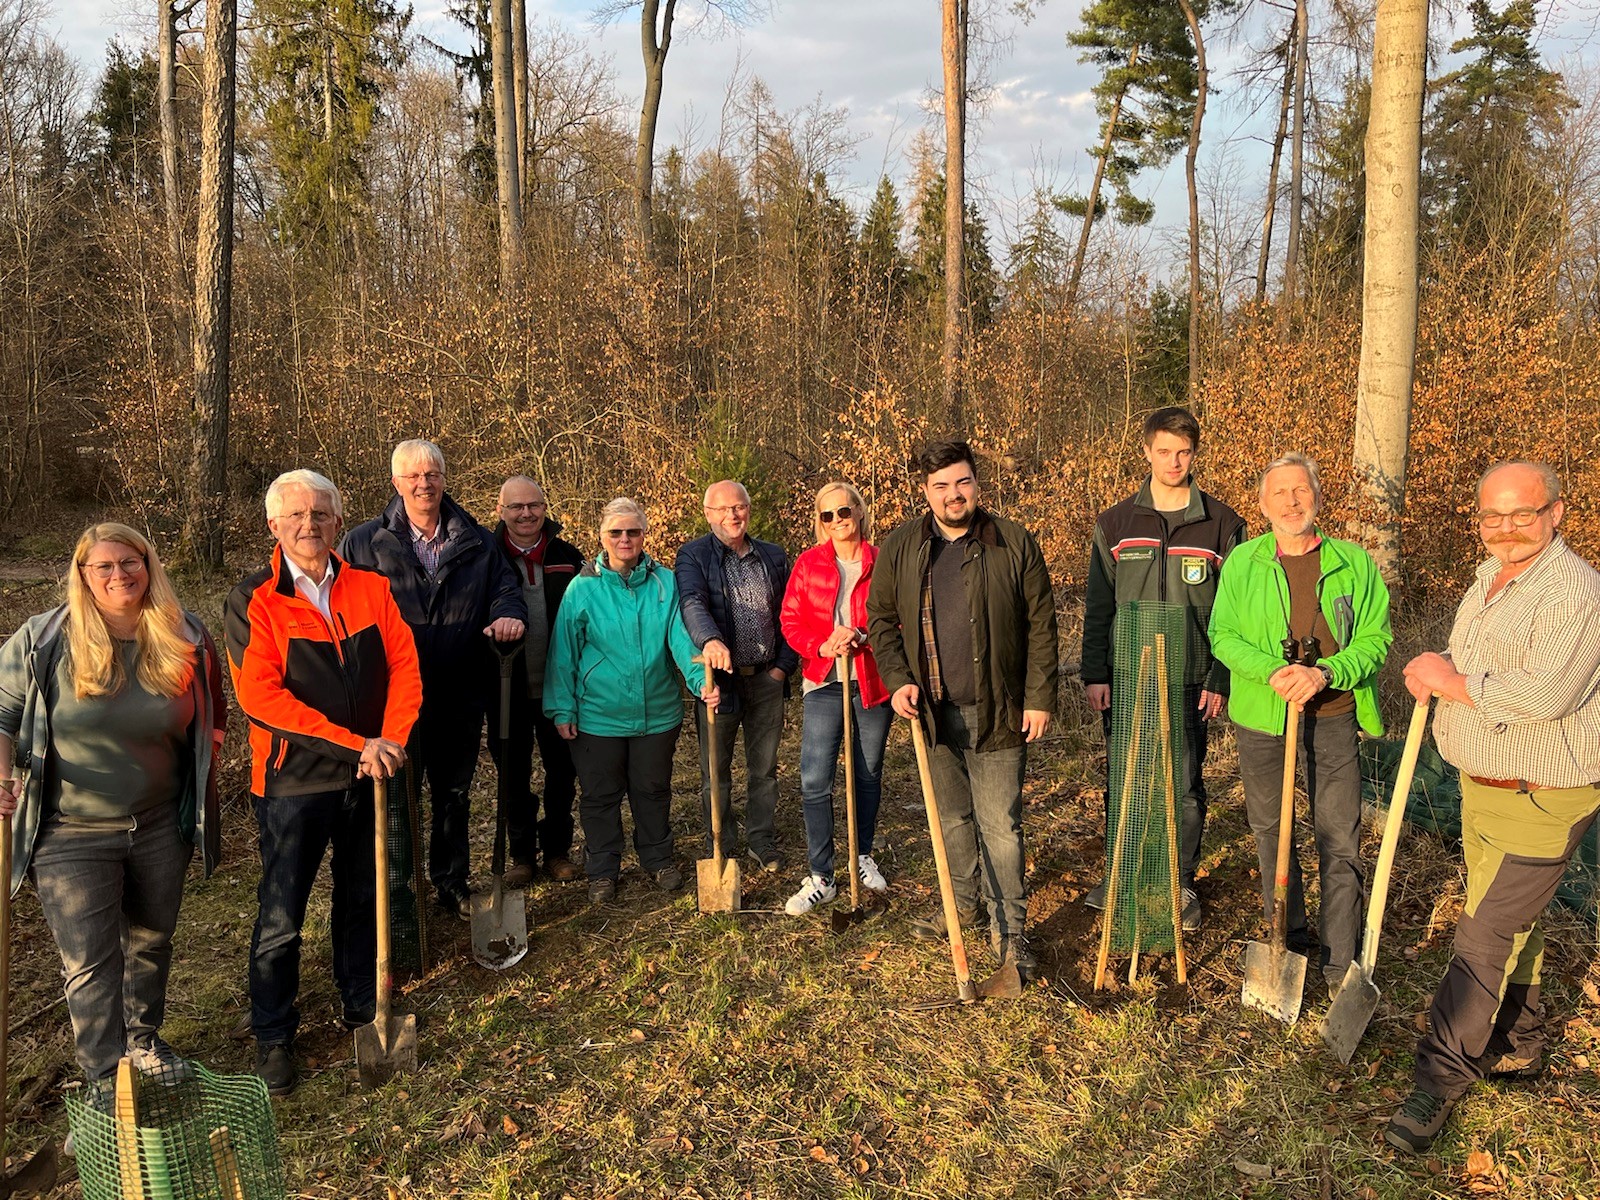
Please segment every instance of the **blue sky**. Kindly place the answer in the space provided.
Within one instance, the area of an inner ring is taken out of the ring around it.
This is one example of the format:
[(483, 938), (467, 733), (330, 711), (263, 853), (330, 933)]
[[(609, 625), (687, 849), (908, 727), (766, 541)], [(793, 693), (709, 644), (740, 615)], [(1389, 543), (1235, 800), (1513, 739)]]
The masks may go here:
[[(916, 131), (933, 120), (925, 106), (940, 83), (940, 0), (780, 0), (772, 18), (718, 38), (695, 26), (699, 0), (680, 0), (679, 27), (668, 60), (658, 152), (693, 130), (700, 145), (714, 138), (729, 79), (736, 67), (765, 81), (780, 108), (793, 111), (817, 100), (844, 109), (860, 145), (845, 170), (856, 206), (863, 208), (881, 172), (903, 179), (905, 150)], [(1004, 0), (994, 0), (995, 29), (1003, 38), (988, 62), (989, 102), (973, 128), (970, 144), (972, 187), (989, 215), (996, 249), (1000, 251), (1034, 188), (1085, 191), (1093, 163), (1085, 150), (1096, 138), (1098, 125), (1089, 91), (1096, 76), (1064, 42), (1084, 0), (1046, 0), (1032, 23), (1019, 22)], [(1235, 72), (1267, 30), (1287, 23), (1283, 10), (1258, 1), (1231, 39), (1213, 35), (1213, 82), (1221, 91), (1208, 114), (1201, 175), (1233, 189), (1241, 206), (1258, 206), (1266, 175), (1266, 139), (1275, 116), (1241, 88)], [(56, 0), (49, 26), (91, 73), (99, 70), (109, 36), (136, 44), (148, 36), (150, 18), (111, 0)], [(528, 14), (559, 22), (612, 61), (618, 87), (635, 113), (642, 76), (637, 19), (597, 28), (590, 19), (595, 5), (584, 0), (527, 0)], [(1571, 71), (1593, 62), (1600, 42), (1600, 0), (1556, 0), (1544, 7), (1541, 47), (1548, 60)], [(1159, 255), (1175, 244), (1186, 217), (1181, 156), (1164, 170), (1145, 173), (1139, 186), (1157, 202), (1156, 225), (1144, 236)], [(443, 15), (443, 0), (417, 0), (414, 30), (447, 44), (461, 41), (461, 31)], [(1444, 38), (1463, 6), (1452, 0), (1434, 20)]]

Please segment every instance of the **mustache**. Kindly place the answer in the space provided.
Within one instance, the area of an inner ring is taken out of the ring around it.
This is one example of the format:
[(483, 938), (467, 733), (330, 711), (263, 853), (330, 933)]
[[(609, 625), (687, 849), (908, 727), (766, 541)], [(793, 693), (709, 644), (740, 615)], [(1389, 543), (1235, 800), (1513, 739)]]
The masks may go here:
[(1509, 533), (1499, 535), (1489, 540), (1489, 545), (1510, 544), (1533, 544), (1533, 539), (1523, 535)]

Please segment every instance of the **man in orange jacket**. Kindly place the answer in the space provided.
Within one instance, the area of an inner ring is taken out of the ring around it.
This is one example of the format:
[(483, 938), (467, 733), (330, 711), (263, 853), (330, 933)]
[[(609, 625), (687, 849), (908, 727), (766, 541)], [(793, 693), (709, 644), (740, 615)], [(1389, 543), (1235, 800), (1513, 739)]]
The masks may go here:
[(250, 965), (252, 1023), (257, 1043), (256, 1069), (274, 1095), (290, 1093), (298, 1077), (291, 1047), (297, 1029), (301, 931), (308, 898), (325, 852), (332, 845), (333, 899), (331, 925), (334, 971), (347, 1027), (356, 1028), (373, 1020), (375, 993), (374, 785), (392, 776), (406, 761), (404, 747), (420, 708), (422, 687), (414, 641), (381, 574), (346, 565), (330, 551), (343, 520), (337, 487), (317, 473), (300, 469), (279, 476), (265, 494), (268, 524), (277, 542), (269, 566), (251, 574), (232, 591), (226, 604), (226, 645), (238, 702), (250, 721), (253, 800), (259, 826), (262, 870)]

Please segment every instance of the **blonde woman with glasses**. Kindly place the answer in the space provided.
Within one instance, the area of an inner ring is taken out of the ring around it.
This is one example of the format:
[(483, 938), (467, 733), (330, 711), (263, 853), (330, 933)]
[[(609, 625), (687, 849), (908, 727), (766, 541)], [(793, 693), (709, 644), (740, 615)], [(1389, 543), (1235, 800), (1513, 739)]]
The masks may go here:
[(782, 633), (801, 658), (803, 721), (800, 770), (803, 811), (808, 847), (808, 875), (786, 905), (788, 914), (801, 915), (835, 898), (833, 789), (843, 736), (842, 661), (848, 660), (851, 676), (853, 769), (857, 786), (856, 819), (861, 883), (872, 890), (885, 891), (888, 885), (873, 856), (885, 744), (892, 719), (887, 695), (866, 637), (866, 600), (878, 549), (870, 543), (871, 519), (860, 492), (848, 482), (829, 482), (816, 493), (813, 526), (818, 543), (799, 555), (789, 579), (781, 611)]
[(184, 876), (198, 842), (206, 875), (216, 866), (220, 835), (214, 767), (226, 721), (216, 649), (200, 620), (182, 609), (151, 542), (126, 524), (94, 524), (77, 540), (62, 605), (31, 618), (0, 648), (0, 813), (13, 821), (12, 893), (31, 875), (62, 961), (78, 1062), (90, 1084), (109, 1088), (120, 1057), (130, 1053), (144, 1070), (183, 1068), (159, 1034)]

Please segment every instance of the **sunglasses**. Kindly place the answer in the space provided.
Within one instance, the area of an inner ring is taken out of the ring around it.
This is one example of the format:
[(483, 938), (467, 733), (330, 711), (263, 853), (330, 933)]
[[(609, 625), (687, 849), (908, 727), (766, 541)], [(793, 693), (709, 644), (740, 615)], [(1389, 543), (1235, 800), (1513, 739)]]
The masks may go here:
[(847, 505), (834, 510), (825, 510), (818, 513), (819, 520), (824, 524), (832, 524), (835, 519), (844, 520), (850, 519), (854, 514), (853, 508)]
[(603, 531), (603, 536), (614, 540), (624, 538), (635, 540), (641, 537), (645, 531), (641, 528), (636, 527), (632, 528), (610, 529)]

